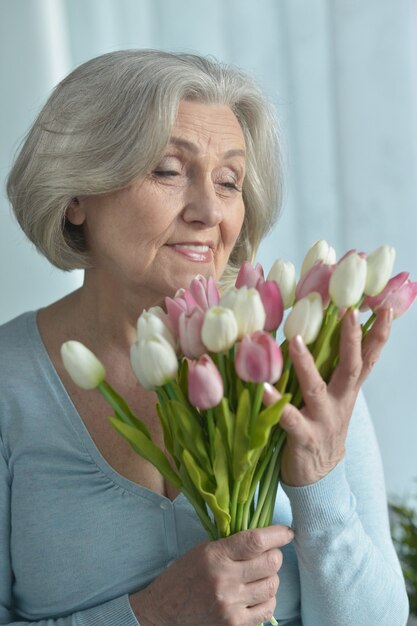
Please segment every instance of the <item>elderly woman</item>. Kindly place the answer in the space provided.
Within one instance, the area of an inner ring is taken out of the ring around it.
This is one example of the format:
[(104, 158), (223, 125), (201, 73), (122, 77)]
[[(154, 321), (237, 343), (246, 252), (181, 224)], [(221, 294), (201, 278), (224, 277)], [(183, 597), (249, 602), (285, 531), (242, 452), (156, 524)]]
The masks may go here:
[(33, 126), (10, 174), (8, 192), (18, 221), (29, 238), (52, 263), (61, 269), (86, 268), (83, 287), (41, 310), (24, 314), (0, 328), (0, 533), (0, 624), (54, 626), (255, 625), (275, 615), (281, 626), (404, 626), (407, 619), (407, 600), (401, 571), (390, 537), (381, 464), (372, 425), (359, 389), (389, 335), (390, 311), (381, 312), (362, 349), (358, 316), (346, 315), (342, 333), (340, 366), (326, 388), (303, 344), (295, 338), (289, 349), (304, 392), (305, 406), (301, 412), (289, 405), (281, 422), (288, 435), (273, 525), (209, 543), (188, 501), (165, 482), (156, 469), (134, 453), (107, 423), (108, 407), (97, 393), (79, 391), (69, 378), (60, 360), (60, 345), (71, 337), (89, 346), (106, 366), (108, 378), (147, 424), (156, 442), (164, 445), (153, 393), (140, 387), (131, 370), (128, 356), (139, 314), (188, 284), (197, 273), (226, 280), (246, 258), (252, 260), (263, 236), (275, 221), (280, 189), (276, 127), (264, 97), (243, 73), (197, 56), (148, 51), (113, 52), (83, 64), (58, 85)]

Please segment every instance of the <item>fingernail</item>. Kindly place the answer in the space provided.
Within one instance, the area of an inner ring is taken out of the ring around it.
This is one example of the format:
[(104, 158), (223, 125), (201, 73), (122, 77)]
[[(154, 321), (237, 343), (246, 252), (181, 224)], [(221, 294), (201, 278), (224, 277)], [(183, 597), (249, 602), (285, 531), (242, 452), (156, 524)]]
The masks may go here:
[(357, 309), (353, 309), (351, 313), (351, 323), (353, 327), (356, 327), (360, 325), (360, 320), (359, 313)]
[(290, 539), (291, 542), (294, 539), (295, 535), (295, 534), (292, 528), (288, 527), (288, 531)]
[(301, 335), (296, 335), (293, 341), (293, 344), (297, 352), (301, 354), (305, 352), (306, 348), (305, 344)]
[(389, 308), (388, 313), (388, 317), (387, 317), (389, 325), (390, 324), (391, 324), (393, 320), (394, 314), (393, 308)]
[(280, 393), (269, 383), (264, 383), (263, 402), (266, 405), (272, 404), (276, 402), (282, 397)]

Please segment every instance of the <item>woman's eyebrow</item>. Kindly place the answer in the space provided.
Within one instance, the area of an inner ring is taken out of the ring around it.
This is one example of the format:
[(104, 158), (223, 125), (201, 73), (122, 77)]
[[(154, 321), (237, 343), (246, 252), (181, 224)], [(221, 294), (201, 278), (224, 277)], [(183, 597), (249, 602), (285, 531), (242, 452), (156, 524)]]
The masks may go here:
[[(194, 154), (199, 154), (199, 147), (194, 143), (179, 137), (171, 137), (169, 144), (174, 146), (181, 147), (186, 149)], [(246, 157), (246, 151), (243, 149), (231, 149), (222, 154), (223, 158), (231, 158), (237, 156)]]

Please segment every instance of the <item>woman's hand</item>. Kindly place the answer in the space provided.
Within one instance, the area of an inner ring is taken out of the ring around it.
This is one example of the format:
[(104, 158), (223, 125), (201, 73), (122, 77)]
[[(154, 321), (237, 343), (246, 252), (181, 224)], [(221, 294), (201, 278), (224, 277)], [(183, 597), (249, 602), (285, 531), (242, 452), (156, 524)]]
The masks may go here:
[(169, 567), (152, 583), (145, 589), (130, 596), (132, 608), (142, 626), (193, 626), (197, 624), (201, 626), (254, 626), (271, 618), (276, 605), (275, 596), (279, 582), (277, 573), (282, 563), (282, 553), (277, 549), (289, 543), (293, 537), (292, 531), (285, 526), (276, 525), (267, 528), (244, 531), (227, 538), (200, 544), (191, 550)]
[(358, 311), (351, 311), (343, 318), (340, 345), (340, 361), (332, 376), (328, 385), (322, 380), (315, 365), (311, 354), (304, 344), (295, 338), (290, 342), (289, 353), (297, 375), (305, 405), (300, 411), (292, 405), (287, 405), (280, 420), (281, 427), (287, 432), (287, 442), (283, 453), (281, 476), (284, 483), (293, 486), (302, 486), (318, 481), (331, 471), (343, 457), (345, 452), (345, 443), (349, 422), (360, 387), (376, 362), (389, 335), (392, 316), (391, 310), (384, 310), (379, 313), (371, 329), (362, 343), (362, 334)]

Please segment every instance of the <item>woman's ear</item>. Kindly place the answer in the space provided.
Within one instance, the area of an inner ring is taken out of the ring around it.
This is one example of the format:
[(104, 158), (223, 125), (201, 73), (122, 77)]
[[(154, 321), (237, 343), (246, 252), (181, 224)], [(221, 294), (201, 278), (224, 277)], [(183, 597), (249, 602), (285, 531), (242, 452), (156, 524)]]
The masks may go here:
[(71, 224), (76, 225), (82, 225), (85, 220), (85, 212), (83, 207), (83, 203), (81, 202), (79, 198), (73, 198), (67, 208), (66, 213), (66, 217)]

